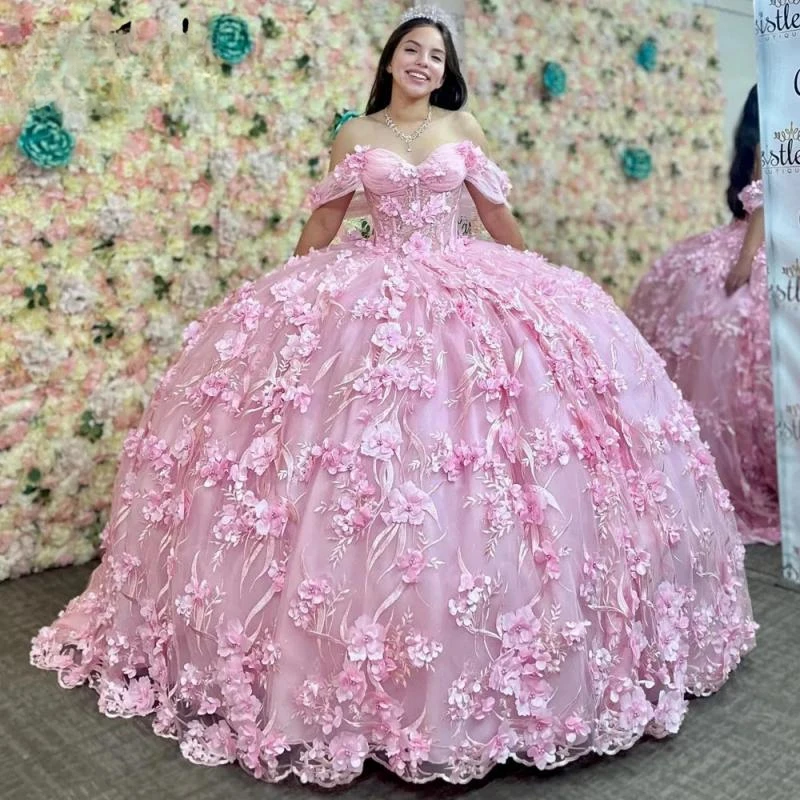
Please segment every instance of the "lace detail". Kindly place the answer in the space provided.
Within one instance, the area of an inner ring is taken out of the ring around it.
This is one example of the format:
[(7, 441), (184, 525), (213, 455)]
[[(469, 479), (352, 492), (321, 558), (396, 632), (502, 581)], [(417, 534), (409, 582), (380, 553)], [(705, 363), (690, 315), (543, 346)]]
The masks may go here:
[(427, 252), (436, 252), (451, 245), (459, 234), (462, 221), (472, 219), (476, 212), (471, 196), (464, 189), (464, 181), (470, 182), (492, 203), (506, 203), (511, 184), (506, 174), (473, 143), (466, 141), (443, 144), (432, 151), (424, 161), (416, 166), (390, 150), (360, 146), (347, 156), (309, 194), (308, 203), (312, 209), (355, 191), (347, 216), (368, 216), (372, 218), (376, 244), (386, 249), (405, 247), (406, 255), (412, 251), (421, 257)]
[(480, 148), (468, 140), (458, 145), (458, 151), (463, 158), (467, 169), (466, 180), (473, 184), (487, 199), (496, 204), (506, 204), (508, 196), (512, 187), (508, 175), (486, 156)]
[(319, 183), (310, 190), (305, 204), (313, 210), (325, 204), (358, 190), (361, 185), (361, 173), (366, 161), (366, 148), (357, 145), (354, 152), (349, 154)]

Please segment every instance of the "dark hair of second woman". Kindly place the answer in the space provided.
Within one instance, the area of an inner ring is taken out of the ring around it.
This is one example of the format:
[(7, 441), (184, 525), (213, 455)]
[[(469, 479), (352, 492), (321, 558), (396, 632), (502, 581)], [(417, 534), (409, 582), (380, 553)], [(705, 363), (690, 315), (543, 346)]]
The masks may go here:
[(729, 184), (727, 190), (727, 203), (733, 214), (738, 219), (746, 218), (746, 212), (738, 195), (753, 179), (757, 147), (759, 143), (759, 112), (757, 92), (757, 86), (754, 85), (749, 93), (734, 135), (734, 151), (729, 173)]
[(461, 72), (457, 52), (450, 32), (444, 24), (423, 17), (408, 20), (396, 28), (389, 38), (382, 52), (366, 109), (366, 114), (373, 114), (388, 107), (391, 99), (392, 85), (392, 76), (387, 71), (399, 43), (408, 32), (418, 27), (435, 27), (441, 34), (445, 47), (445, 66), (444, 81), (441, 87), (433, 92), (430, 99), (431, 105), (450, 110), (457, 110), (463, 107), (467, 99), (467, 86)]

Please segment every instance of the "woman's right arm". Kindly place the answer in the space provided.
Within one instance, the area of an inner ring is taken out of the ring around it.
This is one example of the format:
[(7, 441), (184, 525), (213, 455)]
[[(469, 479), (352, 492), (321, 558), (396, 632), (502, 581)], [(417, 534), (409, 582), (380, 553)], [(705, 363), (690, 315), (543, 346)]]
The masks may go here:
[(344, 219), (346, 212), (354, 193), (342, 197), (325, 204), (316, 209), (306, 223), (301, 234), (294, 252), (295, 256), (304, 256), (312, 249), (321, 249), (326, 247), (332, 242)]
[(765, 235), (763, 206), (755, 209), (750, 215), (744, 240), (737, 260), (730, 270), (725, 283), (725, 289), (727, 296), (731, 295), (749, 281), (752, 269), (752, 263), (760, 248), (764, 245)]
[[(304, 256), (312, 249), (321, 249), (327, 247), (332, 241), (340, 228), (354, 194), (352, 192), (344, 196), (331, 201), (315, 209), (304, 227), (294, 252), (295, 256)], [(329, 173), (354, 149), (358, 141), (356, 136), (359, 120), (354, 118), (342, 127), (333, 143), (329, 167)]]

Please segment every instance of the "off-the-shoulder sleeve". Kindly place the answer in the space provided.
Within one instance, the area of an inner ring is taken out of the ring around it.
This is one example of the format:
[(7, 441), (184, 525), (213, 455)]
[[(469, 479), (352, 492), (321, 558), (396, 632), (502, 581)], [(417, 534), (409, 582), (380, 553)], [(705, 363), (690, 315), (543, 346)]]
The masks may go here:
[(360, 171), (352, 158), (354, 154), (350, 154), (309, 191), (306, 200), (307, 205), (313, 210), (327, 203), (356, 191), (360, 185)]
[(764, 200), (763, 189), (763, 180), (759, 179), (752, 182), (739, 193), (739, 197), (747, 213), (751, 213), (763, 205)]
[(314, 210), (327, 203), (355, 192), (346, 216), (364, 215), (368, 210), (364, 197), (361, 177), (365, 164), (367, 148), (359, 146), (338, 163), (328, 175), (311, 189), (306, 198), (306, 206)]
[(467, 171), (465, 179), (479, 190), (482, 195), (492, 202), (498, 204), (507, 204), (507, 200), (511, 187), (511, 183), (506, 173), (485, 155), (481, 148), (468, 141), (461, 144), (458, 149), (463, 158)]

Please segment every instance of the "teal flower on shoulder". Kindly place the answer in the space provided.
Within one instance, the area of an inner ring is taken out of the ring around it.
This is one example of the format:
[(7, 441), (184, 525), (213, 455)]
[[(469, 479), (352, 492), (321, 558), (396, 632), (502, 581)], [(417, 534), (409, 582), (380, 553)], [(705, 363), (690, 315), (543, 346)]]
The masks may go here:
[(341, 112), (337, 111), (330, 129), (332, 138), (335, 138), (341, 128), (350, 120), (361, 116), (357, 111), (345, 109)]
[(70, 160), (75, 144), (72, 134), (62, 127), (63, 117), (60, 111), (53, 103), (30, 110), (18, 140), (18, 146), (21, 152), (36, 165), (42, 168), (52, 168), (66, 165)]
[(566, 72), (560, 64), (555, 62), (547, 62), (544, 66), (542, 76), (542, 82), (545, 94), (549, 98), (555, 98), (564, 94), (567, 89), (567, 79)]
[(658, 47), (654, 38), (648, 37), (640, 46), (636, 55), (636, 63), (641, 67), (648, 72), (652, 72), (656, 69), (658, 57)]
[(642, 148), (626, 148), (621, 157), (622, 169), (626, 176), (633, 180), (644, 180), (649, 177), (652, 171), (652, 158), (649, 152)]
[(253, 45), (247, 21), (239, 17), (228, 14), (223, 14), (213, 18), (210, 23), (210, 37), (212, 49), (215, 55), (226, 64), (231, 65), (237, 64), (243, 61), (253, 49)]

